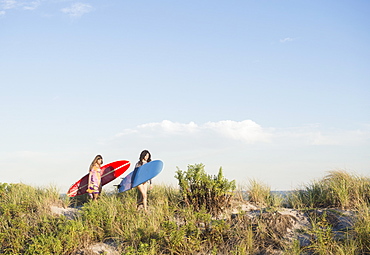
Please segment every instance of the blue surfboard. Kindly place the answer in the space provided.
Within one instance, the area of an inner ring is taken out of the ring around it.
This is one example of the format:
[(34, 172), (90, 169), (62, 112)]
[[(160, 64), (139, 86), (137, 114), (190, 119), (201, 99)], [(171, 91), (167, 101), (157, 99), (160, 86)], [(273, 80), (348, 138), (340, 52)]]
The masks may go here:
[(163, 162), (160, 160), (154, 160), (152, 161), (147, 163), (139, 167), (122, 179), (121, 183), (118, 186), (118, 192), (120, 193), (131, 189), (153, 178), (159, 174), (162, 171), (163, 167)]

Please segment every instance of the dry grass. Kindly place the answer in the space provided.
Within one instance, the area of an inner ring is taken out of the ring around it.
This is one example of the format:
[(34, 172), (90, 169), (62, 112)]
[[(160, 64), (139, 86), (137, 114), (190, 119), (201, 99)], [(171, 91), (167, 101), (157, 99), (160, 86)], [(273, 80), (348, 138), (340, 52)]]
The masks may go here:
[(269, 186), (258, 181), (253, 179), (251, 179), (248, 186), (247, 187), (248, 201), (256, 203), (262, 206), (267, 206), (278, 207), (282, 205), (283, 199), (282, 197), (276, 194), (272, 194), (270, 186)]

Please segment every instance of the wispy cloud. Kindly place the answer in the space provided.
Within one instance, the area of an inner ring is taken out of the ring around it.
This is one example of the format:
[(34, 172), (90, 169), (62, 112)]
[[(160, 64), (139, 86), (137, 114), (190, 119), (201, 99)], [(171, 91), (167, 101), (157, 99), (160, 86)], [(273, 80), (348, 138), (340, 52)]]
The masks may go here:
[(38, 8), (40, 6), (41, 2), (42, 1), (32, 1), (30, 2), (26, 2), (22, 4), (24, 10), (34, 10)]
[(13, 8), (17, 7), (18, 4), (17, 1), (13, 0), (3, 0), (0, 2), (1, 4), (1, 8), (5, 10), (13, 9)]
[(71, 7), (61, 9), (62, 12), (70, 16), (70, 17), (77, 18), (92, 11), (92, 6), (88, 4), (80, 3), (75, 3), (70, 6)]
[(290, 42), (295, 40), (295, 38), (287, 37), (286, 38), (280, 39), (280, 43), (285, 43)]
[(0, 15), (4, 15), (8, 10), (14, 9), (29, 10), (33, 10), (37, 9), (40, 5), (41, 4), (41, 0), (29, 1), (25, 1), (7, 0), (0, 0)]
[[(32, 1), (22, 0), (0, 0), (0, 16), (5, 15), (8, 11), (13, 10), (22, 10), (31, 11), (35, 10), (40, 7), (43, 1), (46, 1), (44, 0), (36, 0)], [(70, 16), (71, 17), (77, 18), (92, 11), (93, 7), (89, 4), (77, 2), (71, 5), (71, 6), (63, 8), (60, 11)], [(59, 4), (58, 0), (57, 2), (53, 2), (56, 4)]]
[(370, 128), (363, 126), (363, 129), (353, 130), (331, 129), (325, 129), (317, 125), (310, 125), (308, 126), (291, 128), (279, 129), (276, 130), (273, 135), (275, 143), (280, 145), (285, 144), (305, 146), (353, 146), (365, 144), (370, 140)]
[(247, 143), (266, 142), (270, 142), (272, 137), (271, 130), (267, 129), (264, 129), (259, 125), (251, 120), (246, 120), (239, 122), (228, 120), (223, 121), (215, 122), (207, 122), (204, 126), (205, 129), (212, 130), (217, 133), (221, 135), (232, 139), (237, 140), (243, 141)]
[(164, 120), (164, 121), (157, 123), (152, 123), (144, 124), (137, 127), (140, 129), (148, 129), (166, 132), (167, 133), (177, 134), (186, 133), (194, 133), (199, 131), (200, 127), (196, 124), (193, 122), (187, 123), (189, 124), (179, 123), (173, 122), (168, 120)]
[(5, 9), (6, 10), (7, 10), (16, 8), (18, 5), (17, 1), (13, 0), (1, 0), (0, 3), (0, 7), (3, 13)]
[(364, 143), (365, 141), (370, 139), (370, 133), (365, 131), (359, 130), (334, 130), (330, 132), (326, 131), (326, 132), (319, 131), (313, 132), (309, 134), (310, 138), (310, 143), (314, 145), (352, 145)]
[(134, 135), (146, 137), (173, 137), (173, 139), (198, 139), (198, 141), (205, 141), (209, 139), (223, 138), (248, 144), (256, 144), (260, 143), (264, 144), (287, 145), (310, 146), (335, 145), (358, 145), (370, 140), (370, 129), (365, 126), (363, 130), (325, 130), (318, 125), (314, 125), (292, 128), (286, 128), (282, 129), (267, 127), (263, 127), (251, 120), (236, 121), (226, 120), (215, 122), (209, 122), (202, 124), (197, 124), (193, 122), (187, 123), (183, 123), (173, 122), (169, 120), (164, 120), (161, 122), (156, 122), (139, 125), (135, 128), (131, 129), (125, 129), (115, 136), (120, 137)]
[(187, 123), (181, 123), (164, 120), (162, 122), (158, 122), (143, 124), (138, 126), (134, 129), (126, 129), (117, 135), (118, 137), (135, 133), (140, 135), (151, 136), (165, 135), (168, 136), (179, 136), (177, 135), (185, 136), (189, 135), (208, 136), (210, 135), (223, 137), (229, 139), (238, 140), (250, 144), (260, 142), (269, 142), (271, 137), (270, 131), (268, 129), (264, 129), (256, 123), (250, 120), (246, 120), (239, 122), (228, 120), (216, 122), (210, 122), (200, 125), (193, 122)]

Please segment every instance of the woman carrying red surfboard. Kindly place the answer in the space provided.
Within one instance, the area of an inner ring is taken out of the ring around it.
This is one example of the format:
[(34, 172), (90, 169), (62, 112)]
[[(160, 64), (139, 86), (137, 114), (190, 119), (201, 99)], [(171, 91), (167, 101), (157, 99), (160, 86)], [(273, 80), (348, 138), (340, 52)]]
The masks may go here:
[(96, 201), (101, 191), (101, 166), (103, 163), (103, 159), (101, 155), (97, 155), (92, 162), (89, 169), (88, 186), (87, 191), (90, 195), (94, 201)]

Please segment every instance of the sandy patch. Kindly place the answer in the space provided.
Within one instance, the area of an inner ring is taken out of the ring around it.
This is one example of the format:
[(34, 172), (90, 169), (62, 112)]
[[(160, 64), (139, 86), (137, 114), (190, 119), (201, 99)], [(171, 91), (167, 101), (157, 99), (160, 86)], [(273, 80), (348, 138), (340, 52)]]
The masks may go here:
[(73, 220), (74, 219), (79, 215), (79, 210), (75, 208), (64, 208), (55, 206), (51, 206), (50, 208), (52, 213), (55, 214), (59, 215), (63, 215), (67, 217), (67, 219)]

